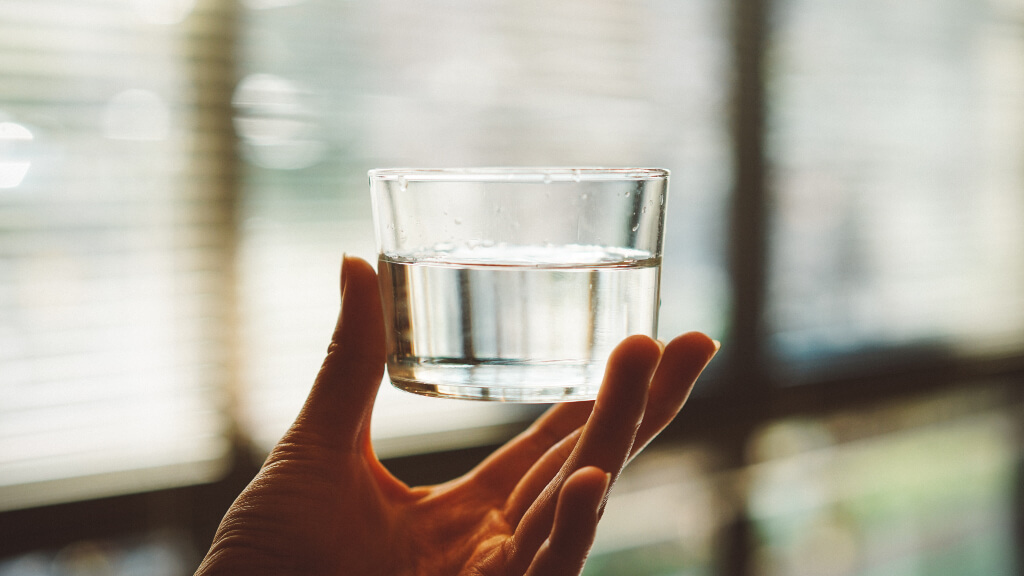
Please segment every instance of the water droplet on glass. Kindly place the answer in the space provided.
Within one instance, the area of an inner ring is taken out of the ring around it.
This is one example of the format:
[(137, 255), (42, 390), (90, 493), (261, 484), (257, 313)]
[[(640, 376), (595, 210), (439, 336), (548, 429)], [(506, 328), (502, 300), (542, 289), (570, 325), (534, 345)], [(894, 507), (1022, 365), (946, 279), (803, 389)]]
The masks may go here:
[(462, 219), (460, 218), (456, 218), (455, 217), (454, 222), (457, 225), (461, 225), (462, 221)]
[(407, 191), (408, 184), (407, 180), (404, 176), (400, 176), (398, 179), (399, 187), (401, 192), (403, 192)]
[(581, 180), (581, 173), (579, 169), (573, 169), (573, 178), (574, 182), (579, 183)]
[(545, 172), (543, 176), (543, 182), (546, 184), (550, 184), (552, 181), (552, 177), (550, 173)]
[(586, 193), (582, 193), (581, 195), (581, 199), (585, 199), (584, 200), (588, 198), (588, 194)]
[(631, 196), (631, 192), (627, 191), (624, 195), (627, 199), (628, 198)]
[(639, 227), (639, 223), (638, 223), (632, 227), (632, 231), (635, 232), (637, 231)]
[(641, 212), (645, 214), (647, 212), (647, 208), (645, 205), (643, 208), (642, 206), (642, 210)]

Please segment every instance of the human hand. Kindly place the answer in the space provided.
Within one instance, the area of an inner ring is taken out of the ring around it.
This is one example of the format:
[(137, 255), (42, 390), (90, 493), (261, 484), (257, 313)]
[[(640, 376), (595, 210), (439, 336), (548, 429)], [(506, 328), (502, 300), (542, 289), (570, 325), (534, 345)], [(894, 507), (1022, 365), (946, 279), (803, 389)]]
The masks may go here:
[(630, 336), (612, 352), (597, 401), (556, 404), (527, 429), (464, 476), (436, 486), (410, 488), (389, 473), (375, 456), (370, 439), (370, 415), (385, 366), (385, 328), (375, 272), (367, 262), (350, 257), (343, 262), (341, 313), (323, 366), (297, 419), (270, 454), (260, 472), (229, 508), (197, 573), (204, 576), (241, 574), (434, 576), (562, 576), (579, 574), (589, 551), (609, 487), (625, 465), (674, 418), (685, 401), (697, 377), (717, 350), (717, 344), (699, 332), (684, 334), (664, 346), (645, 336)]

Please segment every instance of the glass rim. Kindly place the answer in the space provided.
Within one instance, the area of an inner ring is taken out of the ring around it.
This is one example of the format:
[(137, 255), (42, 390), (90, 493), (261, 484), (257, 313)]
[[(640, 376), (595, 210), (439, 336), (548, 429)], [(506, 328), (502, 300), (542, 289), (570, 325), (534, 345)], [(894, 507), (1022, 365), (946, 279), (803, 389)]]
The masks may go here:
[(669, 176), (669, 170), (661, 168), (638, 167), (482, 167), (480, 168), (383, 168), (368, 170), (368, 176), (371, 181), (386, 181), (403, 180), (407, 182), (510, 182), (514, 183), (535, 182), (569, 182), (666, 180)]

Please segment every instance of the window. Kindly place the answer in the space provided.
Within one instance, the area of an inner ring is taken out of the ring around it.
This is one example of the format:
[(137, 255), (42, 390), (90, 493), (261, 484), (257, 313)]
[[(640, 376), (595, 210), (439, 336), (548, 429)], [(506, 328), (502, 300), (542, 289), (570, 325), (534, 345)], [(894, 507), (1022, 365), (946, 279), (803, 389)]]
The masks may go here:
[[(230, 277), (221, 273), (227, 258), (220, 193), (209, 183), (216, 178), (216, 163), (204, 163), (201, 151), (216, 147), (223, 135), (202, 132), (204, 111), (192, 87), (193, 64), (186, 55), (217, 32), (186, 24), (184, 14), (143, 2), (16, 0), (0, 5), (0, 239), (0, 509), (213, 480), (223, 473), (229, 451), (223, 382), (225, 344), (217, 335), (227, 318), (219, 294)], [(209, 21), (210, 15), (198, 11), (193, 21)]]
[[(508, 0), (489, 2), (302, 2), (286, 8), (251, 2), (241, 15), (241, 80), (234, 94), (236, 127), (241, 137), (245, 184), (241, 232), (243, 310), (246, 328), (246, 411), (250, 434), (264, 450), (278, 439), (302, 403), (336, 316), (338, 260), (342, 251), (375, 261), (366, 170), (383, 166), (648, 165), (672, 168), (661, 333), (679, 333), (685, 328), (720, 332), (726, 322), (728, 302), (721, 246), (722, 218), (729, 182), (729, 150), (725, 135), (726, 46), (721, 35), (725, 16), (715, 2), (561, 3), (543, 6)], [(391, 456), (458, 440), (475, 443), (488, 437), (487, 424), (522, 420), (522, 407), (436, 402), (383, 388), (375, 421), (378, 449)], [(476, 434), (449, 434), (454, 427), (478, 430)]]
[(773, 168), (771, 184), (775, 193), (769, 295), (773, 348), (785, 359), (804, 360), (896, 347), (941, 348), (969, 355), (1000, 353), (1019, 348), (1024, 338), (1024, 301), (1019, 297), (1024, 265), (1017, 247), (1024, 244), (1024, 129), (1024, 34), (1019, 27), (1020, 7), (1012, 3), (951, 0), (937, 3), (911, 2), (892, 7), (883, 2), (820, 3), (790, 0), (777, 3), (770, 64), (767, 149)]
[[(7, 186), (0, 205), (7, 217), (3, 288), (13, 294), (6, 307), (4, 372), (11, 402), (2, 407), (8, 465), (0, 475), (8, 490), (28, 490), (26, 500), (4, 499), (13, 507), (156, 486), (139, 481), (138, 473), (154, 473), (160, 486), (211, 480), (226, 466), (229, 430), (239, 430), (257, 452), (268, 450), (292, 421), (316, 372), (337, 313), (337, 272), (343, 251), (374, 260), (366, 170), (384, 165), (648, 165), (675, 168), (665, 271), (664, 333), (695, 327), (715, 332), (725, 326), (728, 306), (720, 241), (729, 174), (729, 150), (724, 134), (725, 65), (724, 16), (713, 2), (617, 4), (586, 10), (584, 4), (525, 8), (517, 2), (474, 3), (246, 2), (93, 2), (74, 6), (53, 0), (10, 5), (4, 127)], [(386, 456), (495, 440), (536, 410), (517, 406), (434, 402), (384, 388), (375, 422), (378, 449)], [(125, 466), (140, 467), (120, 485), (109, 477)], [(39, 481), (76, 478), (66, 491)]]
[(758, 431), (752, 443), (750, 511), (756, 530), (755, 573), (764, 574), (1014, 574), (1014, 511), (1005, 504), (1014, 498), (1016, 441), (1012, 424), (1021, 418), (1020, 410), (1004, 410), (998, 390), (987, 386), (976, 392), (940, 395), (923, 402), (890, 405), (879, 411), (846, 411), (821, 419), (795, 419), (776, 422)]
[[(681, 0), (7, 0), (0, 2), (0, 575), (64, 573), (102, 564), (111, 573), (189, 573), (225, 509), (294, 417), (319, 367), (337, 314), (339, 265), (343, 252), (375, 260), (366, 170), (384, 166), (645, 165), (671, 169), (660, 330), (665, 337), (696, 328), (723, 340), (723, 350), (677, 422), (618, 482), (587, 568), (588, 576), (847, 574), (1013, 573), (1022, 566), (1021, 454), (1024, 405), (1024, 22), (1020, 0), (849, 1)], [(374, 417), (374, 442), (389, 467), (409, 483), (437, 483), (467, 469), (536, 414), (537, 407), (433, 400), (396, 391), (384, 384)]]

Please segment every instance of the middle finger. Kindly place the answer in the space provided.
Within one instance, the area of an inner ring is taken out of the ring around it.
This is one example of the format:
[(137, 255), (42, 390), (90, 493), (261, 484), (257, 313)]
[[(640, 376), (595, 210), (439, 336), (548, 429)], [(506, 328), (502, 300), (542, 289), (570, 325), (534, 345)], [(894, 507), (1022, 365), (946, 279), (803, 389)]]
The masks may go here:
[(515, 517), (507, 519), (515, 529), (511, 544), (517, 558), (522, 554), (532, 555), (545, 539), (550, 529), (558, 493), (565, 478), (582, 467), (593, 466), (612, 473), (613, 480), (621, 470), (629, 454), (643, 415), (650, 381), (659, 363), (662, 349), (657, 342), (647, 336), (631, 336), (618, 345), (609, 359), (604, 380), (592, 413), (584, 428), (582, 435), (556, 476), (546, 486), (517, 524)]

